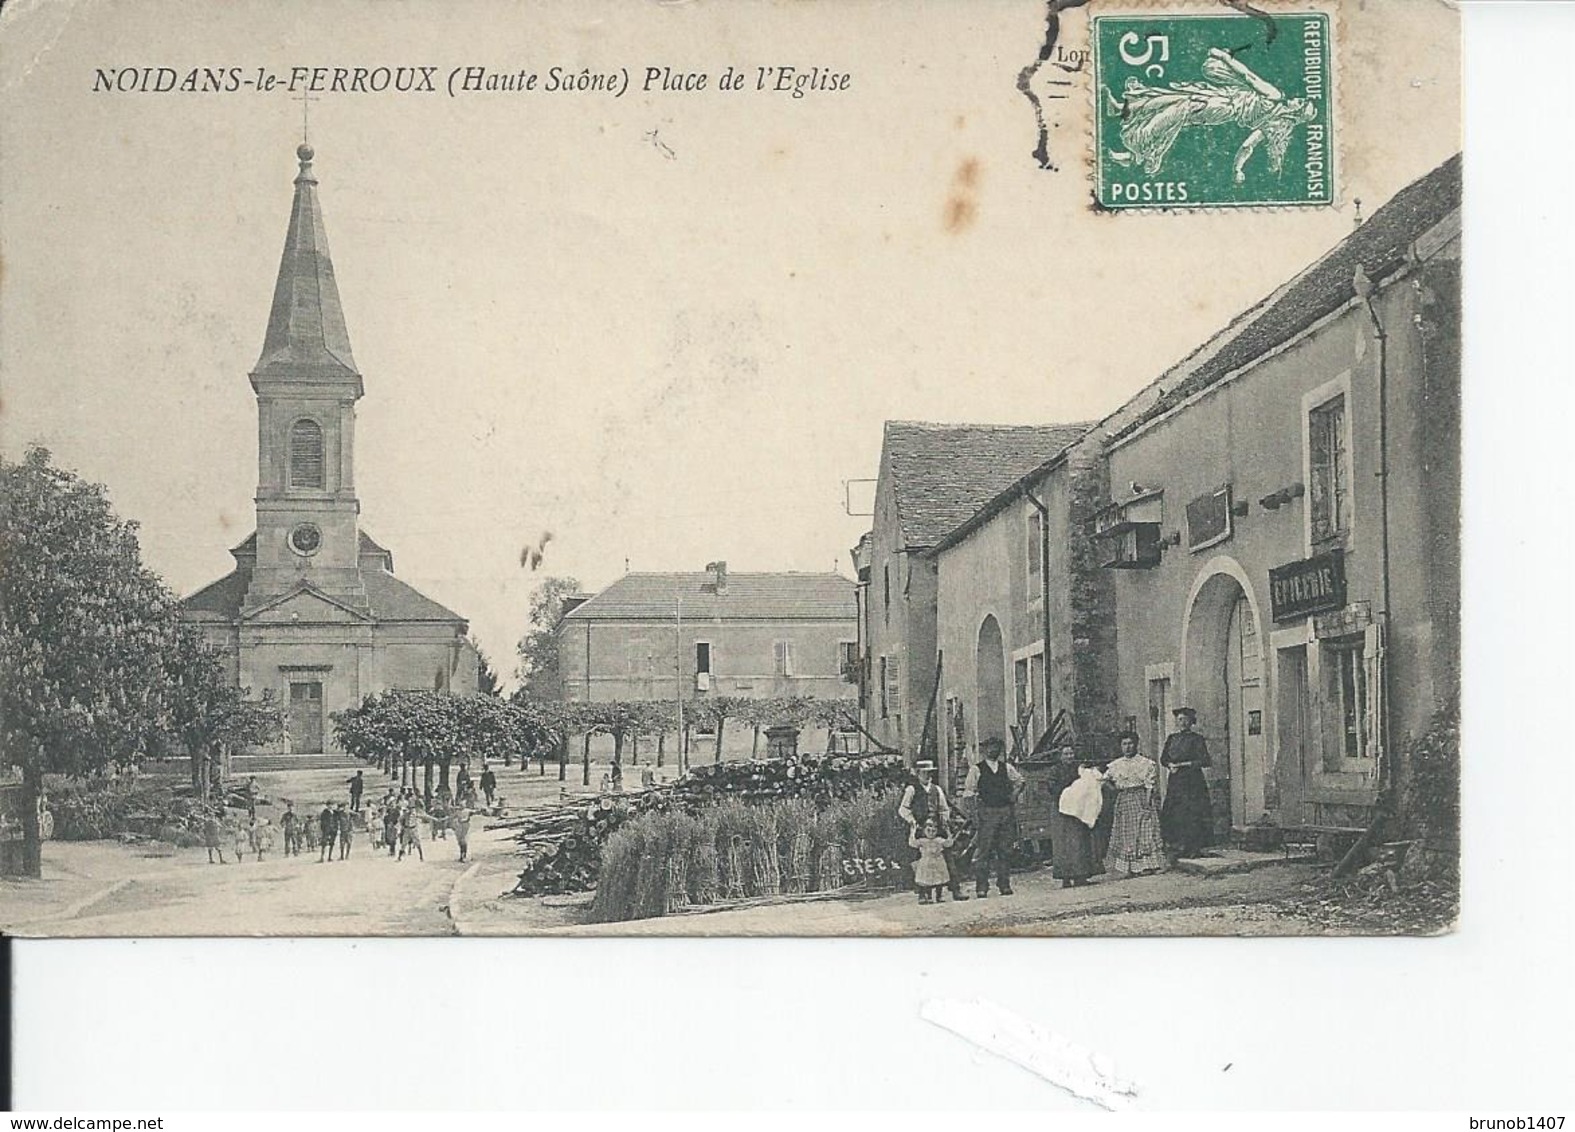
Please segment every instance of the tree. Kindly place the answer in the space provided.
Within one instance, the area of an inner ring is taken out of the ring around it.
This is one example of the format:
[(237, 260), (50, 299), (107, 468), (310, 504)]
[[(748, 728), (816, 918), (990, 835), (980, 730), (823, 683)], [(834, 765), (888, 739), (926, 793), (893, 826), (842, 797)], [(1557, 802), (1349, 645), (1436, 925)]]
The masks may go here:
[(581, 592), (580, 582), (572, 577), (548, 577), (531, 594), (529, 615), (531, 628), (520, 641), (517, 648), (519, 663), (518, 674), (521, 690), (536, 701), (557, 701), (563, 698), (563, 685), (560, 669), (556, 630), (566, 599)]
[(177, 626), (174, 649), (169, 653), (167, 679), (170, 685), (168, 731), (184, 747), (190, 757), (192, 785), (197, 798), (208, 798), (213, 784), (222, 777), (222, 752), (227, 748), (261, 745), (277, 738), (283, 728), (283, 715), (269, 690), (259, 702), (248, 699), (251, 690), (230, 685), (215, 649), (208, 645), (197, 628), (186, 624)]
[(502, 693), (500, 677), (480, 645), (472, 635), (470, 642), (477, 655), (477, 690), (479, 694), (494, 697), (500, 697)]
[(748, 710), (748, 701), (739, 697), (723, 695), (705, 695), (690, 699), (686, 705), (685, 716), (691, 725), (697, 727), (704, 726), (713, 729), (715, 737), (714, 762), (722, 762), (722, 757), (725, 726), (728, 719), (737, 717)]
[(113, 510), (105, 488), (52, 465), (49, 451), (34, 446), (16, 464), (0, 459), (0, 762), (20, 770), (23, 784), (24, 872), (41, 876), (39, 809), (45, 773), (84, 774), (113, 762), (134, 760), (158, 737), (161, 720), (167, 718), (169, 655), (175, 650), (179, 607), (174, 595), (142, 564), (135, 525), (121, 520)]

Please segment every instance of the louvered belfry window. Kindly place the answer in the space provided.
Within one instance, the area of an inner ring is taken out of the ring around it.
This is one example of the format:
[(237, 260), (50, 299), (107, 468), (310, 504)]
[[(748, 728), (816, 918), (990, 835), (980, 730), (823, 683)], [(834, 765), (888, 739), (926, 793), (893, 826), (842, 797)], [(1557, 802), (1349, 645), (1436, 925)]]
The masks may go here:
[(323, 489), (325, 485), (325, 466), (323, 433), (319, 424), (309, 419), (300, 419), (292, 426), (289, 443), (290, 474), (289, 479), (291, 488)]

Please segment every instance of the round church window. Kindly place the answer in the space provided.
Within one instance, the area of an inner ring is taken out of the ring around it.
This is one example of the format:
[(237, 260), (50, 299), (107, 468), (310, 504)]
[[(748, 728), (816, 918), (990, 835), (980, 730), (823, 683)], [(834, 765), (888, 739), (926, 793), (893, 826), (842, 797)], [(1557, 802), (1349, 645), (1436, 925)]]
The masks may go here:
[(321, 532), (315, 525), (307, 523), (299, 525), (292, 530), (289, 537), (289, 544), (296, 553), (308, 556), (314, 554), (321, 548)]

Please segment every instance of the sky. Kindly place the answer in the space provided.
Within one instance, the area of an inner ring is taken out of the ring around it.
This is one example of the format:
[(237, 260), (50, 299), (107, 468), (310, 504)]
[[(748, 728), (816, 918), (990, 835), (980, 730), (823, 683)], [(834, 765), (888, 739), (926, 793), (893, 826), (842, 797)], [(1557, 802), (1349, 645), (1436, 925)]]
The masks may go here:
[[(433, 67), (439, 88), (456, 66), (540, 74), (537, 91), (324, 93), (308, 106), (320, 199), (364, 396), (357, 408), (357, 478), (364, 530), (393, 551), (399, 576), (465, 616), (496, 668), (511, 674), (531, 591), (545, 575), (573, 575), (595, 590), (629, 569), (851, 570), (848, 551), (869, 520), (844, 513), (845, 482), (875, 476), (885, 419), (1041, 423), (1099, 418), (1351, 230), (1359, 197), (1364, 214), (1460, 148), (1457, 15), (1434, 0), (1342, 4), (1335, 33), (1339, 205), (1319, 210), (1100, 216), (1088, 211), (1091, 83), (1076, 73), (1072, 98), (1052, 108), (1050, 171), (1033, 162), (1034, 115), (1015, 82), (1044, 39), (1042, 2), (551, 4), (326, 1), (211, 5), (83, 3), (6, 5), (0, 56), (0, 452), (13, 459), (31, 442), (109, 490), (119, 512), (140, 524), (145, 559), (183, 594), (229, 571), (228, 549), (250, 533), (256, 476), (256, 406), (246, 376), (258, 359), (292, 196), (303, 106), (286, 92), (94, 92), (99, 68), (261, 68), (288, 81), (292, 67)], [(849, 76), (847, 90), (791, 95), (715, 89), (727, 67), (815, 66)], [(551, 68), (632, 74), (624, 96), (544, 90)], [(710, 75), (706, 91), (640, 90), (647, 66)], [(1066, 16), (1065, 45), (1087, 44), (1085, 14)], [(519, 557), (552, 533), (538, 572)]]

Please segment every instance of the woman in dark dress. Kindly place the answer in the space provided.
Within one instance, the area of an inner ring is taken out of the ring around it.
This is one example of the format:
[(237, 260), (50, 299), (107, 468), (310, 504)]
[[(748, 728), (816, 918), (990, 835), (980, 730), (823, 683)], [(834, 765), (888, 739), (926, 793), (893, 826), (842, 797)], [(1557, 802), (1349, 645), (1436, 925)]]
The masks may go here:
[(1212, 838), (1212, 820), (1208, 789), (1203, 769), (1211, 765), (1206, 741), (1192, 730), (1196, 722), (1196, 712), (1187, 706), (1173, 711), (1177, 729), (1166, 740), (1160, 761), (1170, 771), (1161, 816), (1161, 827), (1165, 842), (1180, 858), (1200, 857)]
[(1076, 817), (1060, 813), (1061, 793), (1077, 781), (1081, 769), (1072, 747), (1063, 747), (1058, 753), (1058, 759), (1048, 773), (1048, 783), (1051, 800), (1050, 828), (1052, 849), (1053, 875), (1062, 881), (1062, 888), (1084, 885), (1095, 872), (1096, 860), (1092, 852), (1091, 829)]

